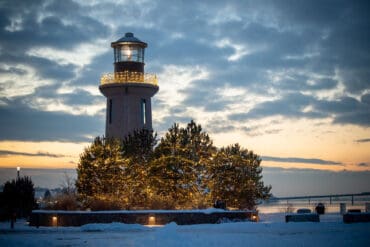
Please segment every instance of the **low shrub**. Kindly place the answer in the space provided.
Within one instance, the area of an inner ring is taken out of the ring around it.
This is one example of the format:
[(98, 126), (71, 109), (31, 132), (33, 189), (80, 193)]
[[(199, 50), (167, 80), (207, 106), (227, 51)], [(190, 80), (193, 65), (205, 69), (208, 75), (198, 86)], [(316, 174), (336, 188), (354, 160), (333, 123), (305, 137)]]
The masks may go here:
[(57, 210), (66, 210), (70, 211), (77, 210), (81, 209), (81, 206), (75, 194), (59, 194), (52, 198), (46, 206), (46, 209)]
[(121, 210), (122, 208), (119, 201), (112, 200), (94, 199), (92, 200), (90, 200), (90, 202), (86, 204), (86, 208), (88, 208), (93, 211), (97, 211), (112, 210)]

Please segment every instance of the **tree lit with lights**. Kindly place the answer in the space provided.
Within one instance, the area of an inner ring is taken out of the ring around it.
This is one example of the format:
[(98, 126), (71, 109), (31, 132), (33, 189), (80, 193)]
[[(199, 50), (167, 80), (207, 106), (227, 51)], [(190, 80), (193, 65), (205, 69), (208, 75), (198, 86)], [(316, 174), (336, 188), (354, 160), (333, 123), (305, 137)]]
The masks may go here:
[[(260, 166), (261, 160), (258, 155), (241, 147), (237, 144), (224, 148), (216, 148), (208, 134), (202, 130), (201, 126), (192, 121), (184, 128), (176, 124), (171, 127), (157, 145), (156, 135), (151, 131), (147, 130), (135, 131), (122, 141), (97, 137), (94, 141), (81, 155), (77, 170), (78, 176), (76, 184), (79, 195), (85, 206), (95, 209), (182, 209), (210, 207), (216, 199), (224, 200), (231, 207), (243, 209), (253, 209), (257, 200), (269, 198), (271, 188), (262, 182), (262, 170)], [(94, 208), (97, 202), (104, 202), (104, 206)]]

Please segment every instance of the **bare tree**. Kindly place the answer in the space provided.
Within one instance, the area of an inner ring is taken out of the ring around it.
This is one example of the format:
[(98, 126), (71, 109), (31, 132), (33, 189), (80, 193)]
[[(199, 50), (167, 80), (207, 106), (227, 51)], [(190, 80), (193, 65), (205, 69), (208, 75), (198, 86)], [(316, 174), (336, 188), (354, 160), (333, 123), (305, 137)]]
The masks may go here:
[(61, 182), (62, 192), (65, 194), (71, 194), (75, 193), (75, 187), (76, 179), (73, 179), (72, 176), (65, 171), (64, 170), (64, 174), (62, 184)]

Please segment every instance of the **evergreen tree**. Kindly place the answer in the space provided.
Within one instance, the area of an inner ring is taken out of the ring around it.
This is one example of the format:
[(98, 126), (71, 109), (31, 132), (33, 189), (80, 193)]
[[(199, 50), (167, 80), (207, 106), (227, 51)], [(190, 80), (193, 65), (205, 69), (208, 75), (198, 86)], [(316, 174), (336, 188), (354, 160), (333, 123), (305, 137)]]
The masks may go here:
[(125, 183), (127, 188), (126, 192), (127, 200), (126, 208), (134, 207), (139, 208), (145, 208), (149, 201), (150, 189), (148, 179), (148, 170), (154, 154), (154, 147), (157, 143), (157, 135), (152, 130), (142, 129), (140, 130), (136, 130), (129, 134), (122, 142), (122, 154), (125, 159), (128, 160), (128, 164), (127, 168), (124, 172)]
[(9, 181), (4, 184), (3, 193), (3, 200), (4, 204), (3, 206), (9, 218), (14, 213), (19, 217), (26, 217), (31, 213), (32, 209), (36, 208), (36, 202), (34, 196), (35, 196), (35, 192), (33, 183), (30, 177), (24, 176), (15, 180)]
[[(129, 209), (133, 207), (142, 208), (148, 203), (148, 186), (147, 177), (149, 163), (152, 158), (153, 154), (154, 145), (156, 145), (156, 134), (145, 129), (135, 131), (126, 137), (122, 142), (114, 139), (106, 139), (98, 137), (94, 140), (93, 144), (87, 148), (81, 155), (77, 170), (78, 178), (77, 176), (76, 187), (80, 197), (84, 200), (84, 204), (88, 205), (95, 201), (101, 200), (106, 202), (110, 201), (115, 208), (117, 207)], [(103, 207), (110, 205), (101, 205)]]
[(184, 128), (175, 123), (167, 132), (156, 147), (156, 135), (152, 131), (144, 130), (134, 131), (124, 139), (122, 143), (117, 140), (98, 138), (81, 154), (77, 170), (78, 176), (76, 186), (79, 194), (85, 203), (100, 200), (118, 202), (119, 208), (187, 208), (197, 206), (209, 207), (212, 201), (218, 198), (226, 201), (229, 206), (240, 208), (254, 208), (256, 200), (268, 198), (271, 187), (263, 185), (262, 177), (261, 159), (252, 152), (242, 148), (237, 144), (218, 150), (214, 147), (212, 141), (207, 133), (203, 131), (201, 126), (192, 121)]
[(80, 160), (77, 169), (77, 176), (76, 187), (81, 198), (87, 203), (91, 200), (97, 199), (110, 201), (120, 198), (125, 189), (124, 178), (124, 172), (128, 165), (128, 161), (122, 158), (122, 147), (119, 141), (114, 139), (106, 139), (97, 137), (91, 146), (87, 147), (80, 156)]
[(151, 130), (145, 129), (136, 130), (131, 133), (125, 137), (122, 143), (122, 154), (124, 157), (132, 159), (136, 163), (143, 165), (148, 164), (151, 160), (153, 158), (154, 148), (157, 143), (157, 134)]
[(238, 208), (244, 208), (253, 209), (257, 199), (267, 199), (270, 195), (271, 186), (265, 186), (262, 180), (262, 168), (260, 167), (261, 159), (251, 151), (241, 148), (238, 144), (234, 144), (225, 148), (221, 148), (215, 155), (209, 168), (209, 174), (210, 178), (209, 183), (212, 199), (215, 200), (220, 199), (226, 202), (227, 206)]
[(194, 162), (180, 156), (163, 156), (157, 159), (152, 162), (149, 173), (150, 175), (149, 179), (152, 192), (164, 200), (169, 200), (174, 202), (172, 205), (182, 207), (190, 207), (194, 198), (198, 193), (197, 176), (194, 166)]
[(155, 153), (156, 157), (165, 156), (180, 156), (196, 163), (201, 163), (208, 159), (212, 154), (215, 150), (215, 148), (212, 141), (207, 133), (203, 131), (201, 125), (197, 125), (192, 119), (191, 122), (187, 124), (186, 128), (180, 128), (178, 124), (176, 123), (169, 129), (156, 148)]
[[(207, 193), (206, 186), (207, 177), (206, 168), (210, 161), (212, 154), (215, 150), (212, 141), (207, 133), (203, 131), (201, 125), (197, 125), (192, 119), (185, 128), (181, 128), (176, 123), (172, 126), (161, 140), (155, 151), (157, 159), (150, 165), (154, 168), (150, 172), (157, 171), (154, 175), (151, 173), (157, 181), (153, 184), (154, 188), (162, 190), (166, 183), (173, 189), (171, 189), (172, 193), (179, 193), (178, 196), (172, 194), (171, 198), (182, 196), (184, 196), (183, 202), (191, 200), (193, 201), (193, 207), (195, 201), (204, 200)], [(170, 185), (177, 182), (179, 182), (169, 176), (165, 176), (169, 174), (176, 173), (178, 168), (184, 173), (184, 177), (192, 179), (183, 179), (182, 185), (175, 188)], [(183, 183), (184, 181), (188, 181), (187, 185)], [(177, 165), (173, 164), (176, 162), (180, 163)], [(162, 183), (158, 182), (162, 178)], [(189, 166), (185, 169), (183, 166)], [(157, 166), (161, 166), (160, 170)], [(157, 188), (159, 185), (162, 187)], [(158, 173), (158, 170), (162, 171)]]

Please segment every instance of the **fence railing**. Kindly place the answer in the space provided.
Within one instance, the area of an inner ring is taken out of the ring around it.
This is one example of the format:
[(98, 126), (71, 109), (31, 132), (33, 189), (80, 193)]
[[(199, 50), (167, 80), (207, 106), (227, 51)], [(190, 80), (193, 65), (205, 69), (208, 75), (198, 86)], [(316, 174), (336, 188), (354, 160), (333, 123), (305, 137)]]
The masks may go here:
[(107, 73), (102, 75), (100, 81), (101, 85), (116, 83), (140, 83), (149, 84), (157, 86), (158, 82), (157, 78), (155, 74), (151, 74), (138, 72), (125, 71), (123, 72)]

